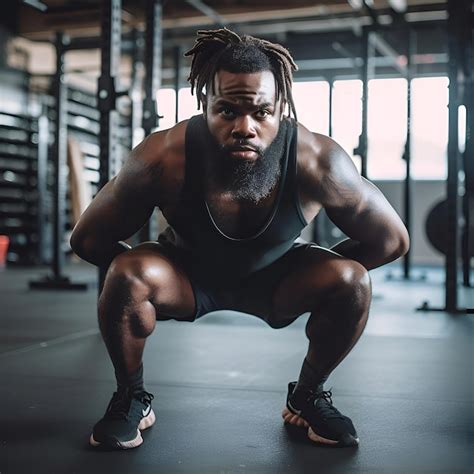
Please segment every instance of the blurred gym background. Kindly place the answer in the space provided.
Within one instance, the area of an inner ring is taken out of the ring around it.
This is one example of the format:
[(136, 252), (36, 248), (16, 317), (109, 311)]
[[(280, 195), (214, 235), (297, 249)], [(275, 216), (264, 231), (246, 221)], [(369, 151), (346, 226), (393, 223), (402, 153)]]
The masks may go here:
[[(470, 0), (132, 0), (7, 0), (2, 3), (0, 22), (0, 282), (0, 368), (27, 389), (36, 384), (33, 374), (43, 374), (52, 386), (77, 383), (55, 372), (57, 359), (75, 364), (98, 384), (111, 367), (89, 370), (97, 362), (88, 359), (80, 346), (74, 354), (66, 351), (78, 341), (95, 341), (91, 354), (103, 350), (96, 326), (97, 269), (77, 260), (69, 246), (69, 235), (78, 218), (101, 186), (117, 173), (130, 150), (148, 134), (199, 113), (187, 82), (190, 62), (182, 53), (192, 46), (198, 29), (228, 28), (283, 44), (289, 49), (298, 66), (293, 91), (299, 120), (310, 130), (332, 136), (349, 153), (360, 172), (379, 187), (403, 219), (412, 236), (409, 255), (374, 272), (374, 314), (360, 348), (365, 383), (373, 371), (363, 364), (377, 363), (380, 352), (370, 348), (373, 340), (387, 349), (393, 341), (393, 364), (404, 354), (410, 358), (402, 368), (386, 373), (387, 363), (378, 371), (379, 385), (370, 385), (371, 393), (416, 402), (437, 393), (446, 405), (432, 405), (424, 418), (431, 418), (433, 412), (452, 413), (454, 400), (460, 404), (456, 420), (463, 440), (456, 438), (456, 427), (449, 421), (441, 428), (425, 427), (415, 444), (408, 444), (409, 434), (394, 432), (397, 439), (355, 462), (349, 458), (337, 467), (336, 455), (322, 456), (337, 472), (382, 472), (472, 472), (472, 460), (466, 447), (470, 429), (461, 423), (472, 418), (472, 309), (474, 305), (472, 282), (474, 188), (473, 107), (473, 8)], [(22, 433), (8, 413), (17, 404), (36, 406), (29, 398), (17, 398), (16, 390), (8, 388), (0, 395), (5, 397), (4, 431), (0, 430), (0, 472), (28, 472), (20, 460)], [(250, 344), (258, 324), (229, 316), (225, 321), (211, 315), (195, 325), (195, 331), (216, 331), (232, 345), (222, 326), (254, 331), (242, 334), (241, 345)], [(302, 236), (329, 247), (345, 237), (322, 212)], [(200, 463), (194, 472), (243, 472), (248, 452), (236, 450), (235, 460), (228, 452), (219, 465)], [(228, 373), (207, 366), (207, 382), (233, 387), (246, 374), (238, 368)], [(129, 243), (154, 239), (165, 224), (158, 210), (151, 220)], [(304, 472), (304, 464), (284, 456), (277, 467), (267, 451), (268, 472)], [(93, 472), (93, 468), (69, 470), (50, 460), (43, 472)], [(87, 427), (102, 407), (77, 408)], [(151, 382), (165, 388), (172, 386), (173, 374), (167, 371)], [(3, 470), (1, 454), (13, 446), (9, 463), (18, 469)], [(287, 356), (281, 367), (297, 370), (301, 358)], [(271, 364), (259, 384), (273, 391)], [(177, 326), (166, 322), (162, 330), (179, 339)], [(393, 410), (394, 424), (406, 415), (398, 404)], [(165, 465), (163, 472), (181, 472), (172, 459)], [(37, 437), (46, 447), (47, 430), (36, 427)], [(379, 430), (369, 424), (365, 430), (381, 441)], [(403, 389), (409, 371), (414, 393)], [(247, 472), (259, 472), (256, 459)], [(77, 431), (84, 430), (83, 421), (75, 420)], [(354, 396), (352, 383), (345, 391)], [(216, 420), (214, 437), (220, 427)]]

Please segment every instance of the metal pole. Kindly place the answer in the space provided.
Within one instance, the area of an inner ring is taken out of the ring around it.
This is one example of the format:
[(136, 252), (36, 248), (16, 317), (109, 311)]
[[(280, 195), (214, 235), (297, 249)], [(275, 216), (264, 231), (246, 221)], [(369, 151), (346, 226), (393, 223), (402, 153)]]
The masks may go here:
[(100, 113), (100, 155), (99, 190), (111, 179), (116, 149), (117, 113), (116, 109), (117, 87), (117, 78), (119, 70), (121, 37), (121, 0), (102, 0), (102, 22), (101, 27), (102, 37), (101, 60), (101, 75), (98, 82), (98, 105)]
[(175, 123), (179, 123), (179, 91), (181, 83), (181, 70), (182, 54), (182, 50), (180, 46), (176, 46), (174, 51), (175, 55), (175, 81), (174, 85), (175, 93)]
[(47, 259), (46, 240), (46, 206), (47, 184), (47, 168), (49, 141), (49, 120), (44, 109), (38, 120), (38, 143), (37, 166), (37, 215), (38, 237), (38, 260), (41, 264), (45, 263)]
[(354, 151), (354, 155), (360, 156), (361, 162), (361, 175), (366, 178), (367, 176), (367, 160), (368, 138), (368, 83), (371, 64), (371, 40), (370, 42), (371, 30), (367, 27), (363, 27), (361, 43), (362, 50), (361, 54), (363, 63), (360, 72), (362, 83), (362, 127), (361, 134), (359, 137), (359, 142), (357, 147)]
[[(99, 190), (111, 179), (114, 168), (114, 159), (116, 155), (116, 134), (118, 123), (118, 118), (116, 109), (117, 89), (117, 78), (119, 70), (121, 47), (121, 0), (103, 0), (101, 15), (101, 75), (98, 81), (98, 106), (100, 113), (100, 158), (99, 181), (98, 186)], [(99, 268), (99, 294), (101, 291), (106, 272), (106, 268)]]
[(329, 80), (328, 78), (329, 90), (329, 122), (328, 133), (331, 138), (333, 135), (333, 98), (334, 80), (335, 79), (331, 78)]
[(426, 300), (419, 309), (425, 311), (445, 311), (451, 313), (472, 312), (472, 308), (459, 308), (458, 303), (458, 273), (460, 250), (460, 230), (459, 226), (460, 210), (459, 187), (460, 155), (458, 139), (458, 110), (461, 103), (461, 93), (466, 77), (462, 67), (463, 51), (466, 45), (464, 33), (472, 19), (470, 0), (448, 0), (447, 5), (448, 16), (447, 25), (449, 59), (448, 66), (449, 88), (448, 123), (449, 130), (448, 143), (447, 209), (446, 230), (445, 281), (445, 304), (443, 308), (430, 308)]
[[(145, 85), (143, 107), (143, 119), (142, 123), (145, 136), (149, 135), (158, 126), (158, 120), (156, 95), (161, 85), (161, 78), (162, 34), (161, 20), (162, 18), (162, 4), (161, 0), (147, 0), (146, 7), (145, 55)], [(157, 232), (152, 226), (154, 220), (152, 216), (139, 232), (139, 237), (141, 241), (146, 241), (153, 240), (153, 234)]]
[(445, 306), (447, 312), (456, 312), (458, 305), (458, 295), (457, 291), (458, 281), (459, 237), (459, 219), (460, 213), (459, 198), (459, 180), (460, 158), (458, 143), (458, 108), (460, 103), (459, 96), (459, 86), (458, 79), (460, 58), (459, 57), (459, 28), (462, 21), (463, 9), (459, 6), (464, 2), (457, 0), (448, 0), (448, 19), (447, 23), (449, 58), (448, 68), (449, 82), (449, 109), (448, 166), (447, 191), (448, 210), (447, 215), (447, 246), (445, 260), (446, 275), (445, 286)]
[(65, 220), (66, 186), (63, 178), (67, 163), (67, 89), (65, 81), (64, 69), (65, 65), (64, 58), (64, 44), (65, 38), (63, 32), (57, 32), (55, 41), (56, 59), (56, 73), (54, 83), (55, 109), (56, 118), (55, 139), (53, 151), (55, 175), (54, 188), (54, 199), (53, 268), (54, 279), (58, 279), (62, 276), (64, 265), (64, 253), (62, 248), (65, 228)]
[(65, 49), (68, 39), (62, 32), (57, 32), (55, 38), (56, 60), (56, 72), (54, 80), (53, 91), (55, 99), (55, 108), (56, 120), (54, 133), (55, 139), (53, 150), (53, 157), (55, 177), (53, 191), (54, 198), (53, 217), (53, 259), (52, 266), (53, 274), (39, 281), (29, 281), (29, 287), (36, 289), (67, 289), (82, 290), (87, 289), (87, 284), (79, 283), (72, 283), (69, 278), (63, 274), (65, 254), (64, 249), (64, 242), (66, 219), (66, 205), (67, 185), (66, 180), (67, 158), (67, 88), (65, 80), (65, 63), (64, 59)]
[(145, 53), (145, 85), (143, 109), (143, 125), (145, 136), (149, 135), (158, 124), (157, 106), (156, 95), (161, 85), (161, 78), (160, 74), (161, 68), (162, 42), (162, 30), (161, 25), (162, 9), (161, 0), (147, 0), (146, 9)]
[[(412, 85), (413, 69), (412, 65), (413, 43), (413, 31), (409, 29), (407, 30), (406, 39), (407, 43), (406, 46), (407, 52), (406, 54), (407, 60), (406, 79), (407, 83), (407, 123), (406, 140), (403, 158), (405, 160), (406, 168), (406, 174), (404, 182), (404, 209), (405, 225), (410, 236), (411, 235), (412, 225), (411, 211), (412, 191), (411, 168), (411, 132), (412, 110)], [(410, 278), (411, 262), (411, 249), (405, 255), (403, 259), (404, 276), (405, 280)]]
[(473, 131), (474, 113), (474, 37), (471, 35), (474, 28), (474, 16), (470, 15), (470, 21), (466, 25), (464, 36), (463, 51), (463, 66), (465, 78), (463, 103), (466, 109), (466, 133), (465, 146), (462, 158), (465, 178), (465, 189), (463, 199), (464, 230), (462, 240), (463, 249), (462, 253), (463, 267), (463, 284), (467, 287), (471, 287), (471, 257), (474, 253), (474, 148)]
[(141, 96), (142, 82), (143, 62), (143, 45), (144, 41), (141, 33), (135, 27), (132, 32), (133, 43), (132, 56), (132, 64), (131, 91), (131, 108), (130, 121), (131, 145), (133, 149), (137, 143), (136, 132), (141, 128), (142, 106), (142, 100)]
[(471, 256), (474, 252), (474, 248), (473, 244), (474, 240), (474, 167), (474, 142), (473, 138), (474, 104), (474, 78), (471, 71), (471, 76), (466, 86), (465, 107), (466, 105), (466, 138), (465, 149), (463, 155), (465, 178), (465, 190), (463, 211), (464, 215), (465, 225), (463, 240), (463, 284), (467, 287), (471, 287)]

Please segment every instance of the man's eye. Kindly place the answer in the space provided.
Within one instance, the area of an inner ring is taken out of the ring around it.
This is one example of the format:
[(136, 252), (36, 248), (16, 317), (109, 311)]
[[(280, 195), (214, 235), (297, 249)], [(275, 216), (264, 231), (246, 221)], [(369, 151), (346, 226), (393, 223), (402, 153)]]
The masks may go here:
[(225, 107), (221, 109), (220, 113), (225, 117), (231, 117), (235, 115), (234, 111), (231, 108)]
[(267, 110), (262, 109), (262, 110), (257, 111), (257, 116), (260, 118), (266, 118), (269, 114), (270, 116), (270, 112)]

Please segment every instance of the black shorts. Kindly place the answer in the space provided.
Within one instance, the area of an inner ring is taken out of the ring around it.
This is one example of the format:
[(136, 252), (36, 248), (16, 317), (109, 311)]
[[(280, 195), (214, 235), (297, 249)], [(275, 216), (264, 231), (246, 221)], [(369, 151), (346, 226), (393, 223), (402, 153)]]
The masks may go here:
[[(303, 251), (314, 244), (295, 242), (290, 250), (276, 261), (264, 268), (232, 284), (218, 286), (207, 283), (204, 278), (200, 278), (199, 272), (193, 271), (186, 264), (186, 252), (171, 246), (163, 246), (164, 254), (177, 262), (186, 273), (192, 285), (196, 304), (196, 311), (192, 318), (185, 321), (194, 321), (208, 313), (220, 310), (229, 310), (241, 312), (257, 316), (276, 329), (286, 327), (301, 315), (296, 315), (289, 319), (276, 321), (273, 312), (273, 298), (276, 287), (287, 274), (292, 271), (292, 264), (295, 260), (292, 256), (297, 252)], [(164, 317), (158, 317), (159, 320), (171, 319)]]

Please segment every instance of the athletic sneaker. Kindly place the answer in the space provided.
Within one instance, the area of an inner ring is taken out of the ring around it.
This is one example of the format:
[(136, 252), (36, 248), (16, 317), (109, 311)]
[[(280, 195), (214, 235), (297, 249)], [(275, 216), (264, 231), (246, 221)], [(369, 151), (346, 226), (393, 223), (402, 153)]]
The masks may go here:
[(143, 443), (143, 439), (140, 431), (151, 427), (154, 423), (156, 418), (151, 406), (151, 402), (155, 396), (145, 391), (133, 393), (126, 389), (122, 389), (114, 393), (103, 418), (94, 426), (93, 431), (90, 437), (90, 444), (95, 447), (102, 446), (112, 448), (127, 449), (137, 447)]
[(351, 420), (346, 416), (342, 415), (333, 405), (331, 391), (308, 392), (304, 394), (292, 394), (297, 382), (289, 382), (288, 387), (287, 404), (283, 411), (282, 416), (286, 423), (304, 428), (308, 428), (308, 437), (315, 442), (336, 447), (342, 447), (357, 446), (360, 442)]

